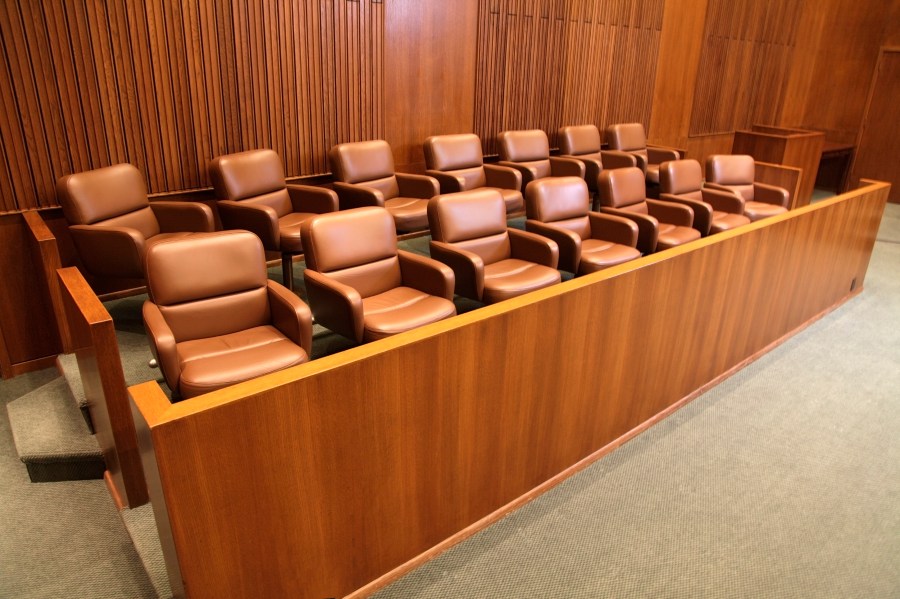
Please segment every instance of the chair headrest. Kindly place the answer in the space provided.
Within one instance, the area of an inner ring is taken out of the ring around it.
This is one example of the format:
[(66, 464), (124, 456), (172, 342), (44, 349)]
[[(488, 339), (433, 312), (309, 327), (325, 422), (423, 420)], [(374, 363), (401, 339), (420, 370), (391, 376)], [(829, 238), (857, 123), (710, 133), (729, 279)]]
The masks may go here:
[(554, 177), (538, 179), (529, 183), (526, 188), (526, 213), (528, 218), (544, 222), (552, 222), (586, 216), (589, 209), (589, 192), (586, 182), (578, 177)]
[(706, 167), (706, 179), (711, 182), (727, 185), (749, 185), (754, 182), (755, 174), (755, 163), (753, 157), (748, 155), (712, 155), (707, 158)]
[(429, 223), (433, 238), (438, 241), (452, 243), (504, 233), (507, 229), (505, 203), (500, 192), (495, 189), (481, 188), (473, 190), (436, 196), (429, 201), (428, 208)]
[(703, 179), (702, 170), (699, 162), (692, 159), (683, 159), (663, 162), (660, 166), (659, 174), (660, 180), (660, 192), (676, 194), (684, 194), (699, 191), (702, 187)]
[(360, 183), (384, 178), (394, 175), (394, 164), (391, 149), (388, 143), (382, 140), (374, 140), (335, 145), (329, 152), (329, 161), (335, 180), (346, 183)]
[(503, 131), (498, 136), (500, 148), (500, 156), (502, 160), (518, 162), (527, 162), (550, 159), (549, 141), (546, 134), (543, 130), (537, 129), (533, 130)]
[(329, 272), (370, 263), (397, 255), (397, 242), (394, 219), (386, 209), (379, 207), (364, 207), (319, 215), (305, 221), (301, 227), (302, 242), (306, 257), (307, 267), (320, 272)]
[(238, 201), (284, 189), (286, 185), (282, 161), (275, 151), (268, 149), (257, 149), (217, 157), (210, 162), (209, 171), (217, 196), (221, 199)]
[(479, 137), (474, 134), (456, 134), (448, 135), (432, 136), (426, 139), (423, 147), (427, 168), (442, 171), (447, 171), (477, 167), (483, 165), (483, 154)]
[(647, 145), (645, 132), (643, 124), (639, 123), (628, 123), (624, 124), (616, 124), (612, 125), (607, 128), (607, 141), (611, 149), (629, 151), (645, 149)]
[(91, 224), (145, 208), (149, 205), (146, 184), (139, 170), (131, 164), (119, 164), (102, 168), (63, 176), (57, 181), (57, 195), (68, 223), (74, 225)]
[(570, 126), (562, 127), (559, 131), (560, 154), (577, 155), (601, 152), (602, 144), (600, 133), (597, 127), (591, 124), (587, 125)]
[(646, 200), (645, 176), (642, 170), (636, 167), (629, 167), (602, 171), (598, 181), (598, 189), (603, 205), (618, 208), (640, 203)]

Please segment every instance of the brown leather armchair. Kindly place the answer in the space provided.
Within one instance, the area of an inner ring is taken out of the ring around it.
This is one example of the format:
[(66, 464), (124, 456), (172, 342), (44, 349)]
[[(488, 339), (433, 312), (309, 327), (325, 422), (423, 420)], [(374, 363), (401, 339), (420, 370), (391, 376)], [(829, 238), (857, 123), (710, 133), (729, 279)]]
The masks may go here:
[(490, 304), (558, 283), (562, 279), (557, 269), (559, 250), (554, 241), (529, 232), (507, 228), (504, 202), (498, 190), (477, 189), (451, 194), (438, 196), (429, 201), (428, 214), (432, 236), (430, 250), (432, 257), (450, 266), (456, 277), (456, 294)]
[(305, 277), (308, 297), (317, 322), (339, 334), (361, 343), (383, 338), (455, 315), (456, 309), (453, 301), (454, 276), (450, 268), (434, 260), (398, 249), (394, 221), (386, 209), (376, 207), (365, 207), (313, 218), (302, 225), (303, 244), (307, 248)]
[(681, 154), (677, 149), (651, 145), (647, 144), (644, 126), (640, 123), (628, 123), (624, 124), (615, 124), (608, 127), (606, 133), (610, 149), (626, 152), (635, 156), (638, 161), (638, 166), (645, 174), (646, 180), (654, 184), (659, 184), (659, 165), (663, 162), (669, 160), (678, 160), (682, 158)]
[(426, 139), (423, 147), (427, 169), (426, 174), (439, 180), (441, 193), (451, 193), (480, 188), (488, 188), (497, 189), (503, 197), (506, 207), (507, 214), (523, 210), (522, 175), (515, 169), (503, 166), (483, 164), (483, 156), (480, 138), (474, 134), (432, 136)]
[(339, 144), (329, 151), (329, 160), (335, 181), (334, 188), (338, 193), (342, 210), (367, 206), (385, 207), (394, 219), (396, 230), (404, 232), (423, 230), (428, 227), (427, 210), (427, 201), (440, 193), (439, 182), (430, 176), (400, 173), (395, 173), (392, 153), (389, 144), (382, 140)]
[(144, 279), (144, 256), (148, 248), (161, 241), (193, 232), (207, 232), (215, 230), (212, 210), (204, 204), (193, 202), (159, 201), (148, 202), (146, 183), (137, 168), (130, 164), (119, 164), (94, 170), (63, 176), (57, 181), (57, 194), (73, 240), (81, 261), (89, 273), (96, 277)]
[(574, 177), (545, 178), (531, 183), (526, 187), (526, 229), (556, 242), (559, 247), (559, 268), (580, 275), (598, 271), (640, 257), (641, 253), (635, 248), (638, 238), (638, 226), (630, 219), (588, 211), (589, 190), (584, 180)]
[(638, 159), (630, 153), (613, 150), (602, 150), (602, 142), (600, 132), (594, 124), (561, 127), (559, 131), (559, 145), (560, 157), (575, 159), (583, 163), (585, 167), (585, 180), (591, 192), (597, 193), (597, 182), (600, 172), (605, 168), (620, 168), (638, 166)]
[(693, 228), (693, 211), (689, 206), (646, 198), (644, 173), (638, 167), (630, 167), (603, 171), (599, 178), (599, 189), (601, 212), (627, 218), (635, 222), (639, 230), (637, 249), (646, 254), (678, 246), (701, 237), (700, 232)]
[(284, 285), (293, 290), (293, 257), (303, 252), (300, 231), (301, 223), (316, 214), (338, 210), (338, 198), (334, 192), (326, 188), (286, 183), (281, 159), (274, 150), (260, 149), (215, 157), (210, 163), (209, 170), (218, 198), (218, 209), (224, 228), (249, 230), (260, 238), (265, 249), (282, 254), (282, 274)]
[(147, 280), (150, 299), (143, 305), (143, 319), (153, 354), (157, 359), (167, 384), (175, 395), (188, 398), (308, 361), (311, 349), (312, 327), (310, 310), (297, 296), (276, 282), (267, 279), (264, 249), (258, 237), (246, 231), (225, 231), (162, 241), (147, 249)]
[(660, 166), (660, 200), (684, 204), (692, 208), (694, 215), (694, 227), (704, 236), (732, 229), (749, 223), (750, 219), (744, 215), (744, 200), (732, 193), (703, 187), (702, 168), (697, 160), (685, 159), (663, 162)]
[(753, 157), (748, 155), (710, 155), (706, 162), (706, 188), (720, 190), (736, 194), (745, 200), (744, 213), (753, 221), (787, 212), (790, 201), (790, 192), (781, 187), (755, 182), (755, 163)]
[(585, 176), (585, 166), (581, 161), (569, 158), (551, 157), (548, 138), (544, 130), (534, 130), (504, 131), (498, 134), (500, 156), (499, 165), (514, 168), (522, 174), (522, 185), (525, 186), (532, 181), (541, 178), (554, 176)]

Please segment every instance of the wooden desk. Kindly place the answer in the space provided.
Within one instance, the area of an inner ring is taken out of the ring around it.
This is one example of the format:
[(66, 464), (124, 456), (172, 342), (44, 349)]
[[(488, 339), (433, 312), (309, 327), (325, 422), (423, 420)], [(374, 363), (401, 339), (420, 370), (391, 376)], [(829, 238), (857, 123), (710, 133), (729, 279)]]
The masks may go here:
[(855, 146), (851, 144), (843, 144), (826, 141), (823, 146), (818, 170), (816, 175), (815, 186), (817, 188), (832, 190), (837, 194), (844, 193), (847, 188), (850, 168), (855, 150)]

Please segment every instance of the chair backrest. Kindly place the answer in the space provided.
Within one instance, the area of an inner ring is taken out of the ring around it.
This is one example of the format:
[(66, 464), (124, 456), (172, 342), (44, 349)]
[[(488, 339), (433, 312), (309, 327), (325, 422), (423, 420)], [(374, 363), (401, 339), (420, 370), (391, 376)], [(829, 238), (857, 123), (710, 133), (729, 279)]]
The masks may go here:
[(461, 248), (478, 254), (487, 265), (510, 257), (510, 243), (507, 229), (505, 204), (501, 193), (494, 189), (486, 188), (436, 196), (428, 202), (428, 216), (432, 236), (437, 241), (453, 244)]
[(264, 249), (257, 235), (239, 230), (198, 234), (161, 241), (148, 248), (146, 256), (147, 285), (151, 300), (159, 309), (178, 342), (228, 334), (271, 323), (271, 318), (267, 292), (267, 275)]
[(118, 164), (112, 166), (64, 176), (57, 181), (57, 193), (65, 218), (70, 225), (88, 225), (118, 227), (126, 227), (138, 230), (146, 239), (159, 234), (160, 230), (158, 222), (149, 204), (146, 185), (142, 176), (136, 167), (130, 164)]
[(292, 212), (293, 208), (287, 188), (281, 159), (275, 151), (268, 149), (258, 149), (220, 156), (210, 162), (209, 171), (217, 196), (221, 199), (244, 202), (250, 204), (270, 206), (281, 217)]
[(325, 214), (313, 217), (303, 223), (301, 230), (307, 268), (327, 275), (357, 290), (363, 298), (378, 294), (401, 285), (402, 281), (397, 248), (397, 242), (394, 219), (386, 209), (378, 207), (364, 207)]
[(389, 144), (382, 140), (369, 141), (355, 142), (336, 145), (329, 152), (329, 161), (335, 180), (346, 183), (363, 185), (381, 191), (385, 200), (399, 196), (399, 189), (394, 169), (393, 156)]
[(641, 169), (634, 167), (605, 170), (601, 173), (598, 183), (601, 204), (605, 206), (643, 213), (647, 213), (645, 177)]
[(526, 189), (526, 212), (527, 218), (567, 229), (577, 234), (583, 239), (591, 238), (591, 229), (588, 215), (590, 196), (586, 182), (579, 177), (557, 177), (541, 179), (530, 183)]
[(706, 165), (706, 179), (710, 182), (729, 187), (747, 200), (753, 200), (754, 193), (753, 186), (755, 175), (755, 165), (754, 158), (749, 155), (712, 155), (707, 158)]
[(666, 161), (660, 165), (660, 189), (661, 193), (667, 193), (691, 199), (702, 200), (703, 173), (699, 162), (692, 159)]
[(613, 124), (607, 128), (607, 141), (611, 149), (616, 150), (624, 151), (634, 155), (642, 157), (645, 166), (648, 159), (646, 136), (643, 124), (640, 123)]
[(546, 134), (543, 130), (536, 129), (533, 130), (504, 131), (498, 134), (498, 138), (501, 160), (520, 163), (536, 169), (536, 178), (548, 177), (551, 173), (549, 141)]
[(464, 179), (465, 183), (464, 190), (486, 186), (486, 178), (483, 166), (483, 155), (480, 138), (474, 134), (453, 134), (427, 137), (423, 146), (427, 169), (451, 173)]
[(588, 156), (599, 159), (602, 146), (601, 134), (595, 125), (590, 125), (566, 126), (559, 129), (559, 138), (560, 154), (578, 156)]

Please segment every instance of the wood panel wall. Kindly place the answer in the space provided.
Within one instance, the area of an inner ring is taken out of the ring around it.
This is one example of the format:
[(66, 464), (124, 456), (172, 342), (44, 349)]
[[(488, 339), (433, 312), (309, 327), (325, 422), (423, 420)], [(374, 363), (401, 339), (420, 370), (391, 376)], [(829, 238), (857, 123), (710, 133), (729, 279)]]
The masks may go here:
[(121, 162), (134, 163), (145, 175), (151, 192), (166, 192), (208, 187), (206, 162), (216, 155), (259, 147), (273, 148), (283, 157), (288, 177), (328, 172), (326, 152), (334, 143), (384, 136), (384, 3), (380, 0), (263, 0), (105, 1), (4, 0), (0, 5), (0, 138), (4, 159), (0, 165), (0, 212), (55, 206), (54, 182), (61, 175)]
[(587, 0), (583, 2), (567, 2), (563, 0), (479, 0), (478, 57), (475, 90), (475, 132), (481, 137), (486, 154), (497, 154), (496, 135), (502, 130), (539, 128), (549, 133), (552, 148), (557, 145), (557, 129), (564, 125), (594, 123), (602, 129), (612, 123), (637, 121), (649, 126), (665, 0)]

